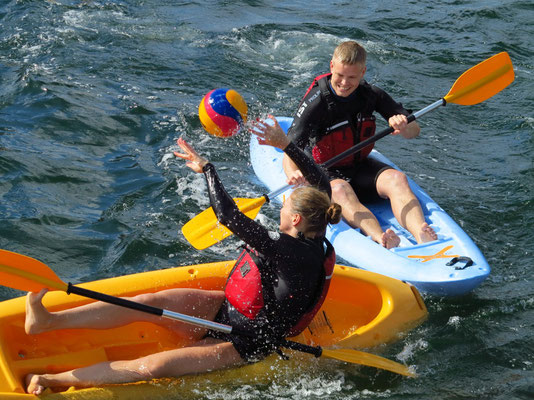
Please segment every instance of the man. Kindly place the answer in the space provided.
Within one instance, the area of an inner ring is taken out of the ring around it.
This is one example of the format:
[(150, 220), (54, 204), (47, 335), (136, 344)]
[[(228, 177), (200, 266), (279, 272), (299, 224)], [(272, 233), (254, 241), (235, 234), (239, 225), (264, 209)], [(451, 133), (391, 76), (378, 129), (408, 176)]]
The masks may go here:
[[(289, 137), (299, 148), (310, 150), (316, 162), (323, 163), (341, 152), (374, 134), (375, 126), (373, 113), (378, 111), (394, 130), (393, 134), (409, 139), (419, 136), (420, 128), (415, 121), (408, 124), (407, 117), (409, 113), (401, 104), (396, 102), (383, 90), (362, 80), (366, 71), (366, 50), (353, 40), (341, 43), (335, 50), (330, 65), (330, 73), (316, 78), (301, 102), (289, 131)], [(394, 215), (402, 226), (412, 233), (418, 244), (438, 239), (436, 233), (425, 221), (421, 205), (413, 193), (404, 174), (387, 165), (367, 157), (374, 145), (370, 145), (358, 153), (343, 160), (328, 169), (332, 191), (332, 200), (342, 206), (344, 219), (353, 227), (357, 228), (383, 246), (390, 249), (399, 245), (400, 239), (391, 228), (384, 232), (376, 218), (368, 208), (363, 205), (361, 201), (372, 201), (381, 198), (389, 199)], [(283, 166), (290, 184), (298, 184), (304, 181), (302, 174), (288, 157), (284, 156)]]

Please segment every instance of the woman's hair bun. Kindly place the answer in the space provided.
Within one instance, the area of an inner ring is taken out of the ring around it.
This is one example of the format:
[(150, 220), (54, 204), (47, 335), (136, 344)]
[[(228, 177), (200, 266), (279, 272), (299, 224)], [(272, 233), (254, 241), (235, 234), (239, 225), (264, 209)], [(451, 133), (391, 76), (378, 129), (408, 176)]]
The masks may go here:
[(339, 204), (335, 203), (331, 203), (330, 207), (327, 209), (326, 213), (327, 223), (334, 224), (340, 223), (341, 217), (342, 208)]

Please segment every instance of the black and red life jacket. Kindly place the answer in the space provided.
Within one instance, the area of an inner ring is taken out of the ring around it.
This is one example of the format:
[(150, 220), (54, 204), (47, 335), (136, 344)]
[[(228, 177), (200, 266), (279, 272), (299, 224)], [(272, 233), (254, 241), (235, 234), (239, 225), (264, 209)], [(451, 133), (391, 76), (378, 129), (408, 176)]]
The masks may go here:
[[(229, 303), (240, 313), (250, 319), (254, 319), (258, 315), (265, 305), (262, 286), (262, 281), (260, 272), (256, 262), (256, 254), (249, 248), (245, 248), (239, 257), (229, 276), (225, 288), (225, 296)], [(295, 336), (304, 330), (309, 324), (322, 305), (326, 297), (335, 265), (335, 252), (333, 247), (325, 238), (326, 249), (323, 264), (325, 277), (317, 291), (309, 307), (297, 322), (290, 330), (288, 336)]]
[[(371, 112), (354, 115), (346, 115), (346, 120), (330, 120), (326, 129), (326, 134), (318, 140), (312, 150), (312, 154), (315, 161), (320, 164), (324, 163), (333, 157), (374, 135), (376, 128), (375, 118)], [(337, 115), (337, 103), (332, 93), (329, 89), (328, 77), (332, 74), (328, 73), (316, 77), (308, 89), (304, 97), (316, 86), (320, 88), (321, 97), (326, 101), (328, 109), (328, 115), (333, 116)], [(374, 143), (367, 146), (354, 155), (348, 156), (330, 167), (348, 167), (354, 165), (355, 162), (365, 159), (370, 153), (374, 147)]]
[(290, 337), (298, 335), (307, 328), (321, 307), (328, 293), (329, 288), (334, 269), (336, 258), (334, 247), (325, 239), (325, 243), (327, 247), (323, 264), (325, 275), (324, 281), (318, 291), (314, 302), (312, 302), (312, 306), (303, 314), (299, 320), (291, 329), (288, 334)]

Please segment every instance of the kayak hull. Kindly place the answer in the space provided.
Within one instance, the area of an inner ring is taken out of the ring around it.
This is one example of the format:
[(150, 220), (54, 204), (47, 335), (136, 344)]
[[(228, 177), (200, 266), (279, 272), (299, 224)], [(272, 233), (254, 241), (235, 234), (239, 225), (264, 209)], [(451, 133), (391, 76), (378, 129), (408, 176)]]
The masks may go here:
[[(440, 296), (459, 296), (470, 292), (482, 283), (490, 273), (490, 268), (485, 258), (473, 241), (451, 217), (418, 185), (408, 176), (409, 184), (421, 204), (426, 221), (432, 226), (438, 235), (438, 240), (418, 245), (413, 236), (399, 224), (393, 215), (388, 201), (381, 201), (367, 205), (377, 218), (383, 229), (392, 228), (399, 236), (402, 242), (398, 248), (388, 250), (379, 245), (356, 229), (351, 228), (345, 221), (327, 227), (327, 237), (335, 247), (338, 258), (345, 264), (379, 273), (412, 283), (423, 293)], [(255, 137), (250, 138), (250, 152), (251, 162), (256, 175), (263, 184), (272, 191), (284, 185), (286, 180), (282, 165), (283, 152), (273, 147), (259, 145)], [(374, 149), (370, 156), (399, 169), (396, 165)], [(287, 131), (293, 118), (277, 117), (282, 128)], [(290, 189), (270, 200), (280, 205), (284, 197), (290, 195)], [(455, 261), (454, 265), (446, 265)]]
[[(106, 361), (136, 358), (159, 351), (191, 345), (186, 339), (160, 326), (148, 323), (135, 323), (123, 327), (105, 330), (82, 329), (72, 330), (59, 330), (30, 336), (24, 333), (25, 299), (23, 297), (0, 302), (0, 399), (28, 399), (37, 397), (24, 393), (24, 377), (30, 373), (54, 373)], [(307, 344), (353, 348), (367, 348), (398, 339), (404, 333), (421, 323), (427, 317), (427, 310), (416, 288), (409, 284), (377, 274), (344, 266), (336, 266), (328, 297), (320, 311), (307, 330), (292, 340)], [(142, 293), (180, 287), (222, 290), (234, 262), (228, 261), (153, 271), (102, 280), (79, 285), (92, 290), (116, 296), (132, 296)], [(168, 380), (67, 391), (40, 396), (46, 399), (103, 399), (160, 398), (168, 398), (172, 392), (184, 394), (184, 385), (188, 383), (201, 385), (195, 376), (178, 380)], [(210, 381), (232, 382), (248, 377), (252, 380), (273, 372), (269, 365), (278, 362), (279, 357), (275, 355), (262, 362), (226, 371), (209, 373)], [(49, 292), (42, 301), (49, 310), (54, 311), (75, 307), (93, 301), (86, 298), (61, 292)], [(310, 359), (310, 355), (288, 352), (295, 360)]]

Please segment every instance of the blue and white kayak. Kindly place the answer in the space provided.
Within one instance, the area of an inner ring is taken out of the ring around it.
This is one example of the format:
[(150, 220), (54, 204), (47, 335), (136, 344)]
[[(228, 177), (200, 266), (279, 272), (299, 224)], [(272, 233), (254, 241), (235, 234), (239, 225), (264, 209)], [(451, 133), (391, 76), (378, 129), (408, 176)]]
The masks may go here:
[[(383, 229), (392, 228), (402, 240), (399, 247), (389, 250), (376, 243), (369, 237), (361, 233), (359, 229), (353, 229), (344, 221), (327, 227), (327, 238), (333, 243), (339, 260), (352, 266), (375, 272), (409, 282), (425, 293), (440, 296), (456, 296), (468, 293), (477, 287), (490, 274), (490, 268), (482, 253), (471, 239), (449, 215), (427, 194), (412, 180), (408, 178), (411, 187), (421, 204), (427, 223), (432, 226), (438, 236), (438, 240), (418, 245), (412, 235), (398, 223), (392, 212), (389, 201), (382, 201), (367, 205), (377, 218)], [(259, 145), (256, 139), (253, 135), (250, 142), (250, 152), (251, 162), (256, 175), (263, 184), (273, 192), (285, 184), (286, 178), (282, 166), (283, 152), (273, 147)], [(389, 160), (374, 149), (369, 156), (398, 168)], [(292, 118), (276, 117), (282, 128), (286, 131), (291, 126)], [(283, 197), (289, 195), (291, 188), (269, 199), (274, 203), (281, 204)]]

